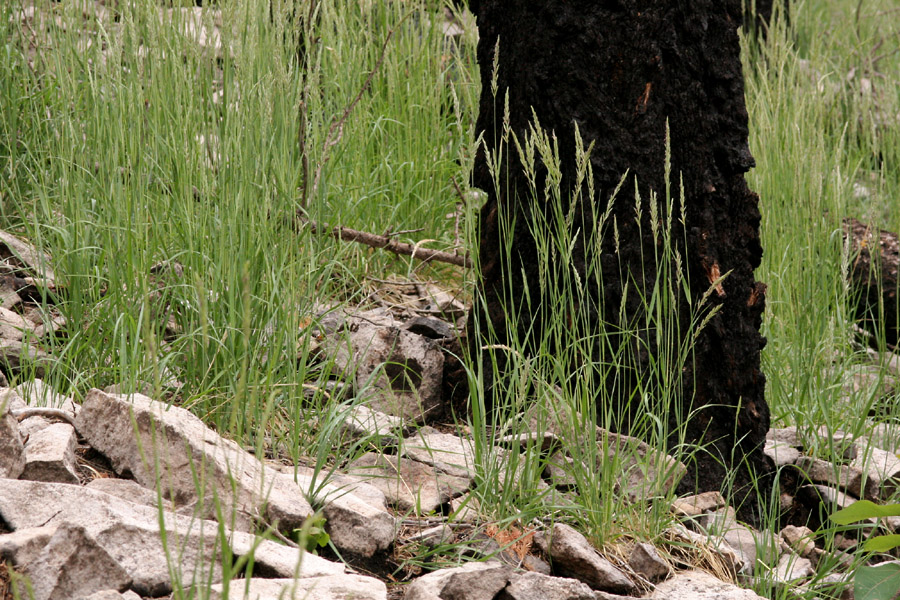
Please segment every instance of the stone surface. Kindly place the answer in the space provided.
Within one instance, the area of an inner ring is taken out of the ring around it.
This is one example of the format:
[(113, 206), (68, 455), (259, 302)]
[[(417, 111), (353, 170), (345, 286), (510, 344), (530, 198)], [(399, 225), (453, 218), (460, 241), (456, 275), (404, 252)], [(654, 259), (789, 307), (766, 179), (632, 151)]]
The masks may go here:
[(26, 332), (32, 332), (34, 327), (19, 314), (0, 306), (0, 337), (14, 341), (21, 341)]
[(658, 600), (765, 600), (752, 591), (724, 582), (705, 572), (697, 570), (677, 573), (676, 575), (664, 582), (660, 583), (649, 597)]
[(796, 464), (813, 483), (826, 484), (830, 486), (836, 486), (858, 498), (876, 498), (879, 491), (874, 479), (870, 477), (866, 478), (864, 491), (863, 486), (864, 473), (859, 467), (848, 465), (835, 465), (834, 463), (807, 456), (797, 459)]
[(88, 596), (83, 597), (77, 600), (141, 600), (141, 597), (134, 592), (130, 590), (125, 591), (124, 593), (120, 593), (114, 590), (107, 589), (99, 592), (96, 592)]
[(607, 560), (601, 557), (585, 537), (566, 524), (556, 523), (544, 536), (544, 551), (550, 558), (554, 573), (566, 577), (571, 577), (585, 583), (594, 589), (620, 593), (632, 593), (636, 588), (633, 582)]
[(68, 523), (61, 523), (38, 556), (32, 561), (25, 565), (25, 573), (29, 579), (34, 593), (34, 600), (68, 600), (108, 589), (123, 591), (127, 589), (132, 581), (130, 576), (122, 567), (83, 527)]
[(764, 453), (771, 458), (775, 466), (778, 467), (794, 464), (801, 456), (800, 450), (786, 443), (771, 440), (767, 440), (764, 449)]
[(871, 481), (875, 491), (873, 497), (866, 497), (871, 500), (880, 500), (890, 497), (897, 489), (900, 478), (900, 459), (895, 454), (870, 446), (865, 449), (852, 461), (851, 465), (860, 469), (865, 472), (867, 477)]
[(769, 441), (784, 444), (788, 446), (798, 448), (801, 444), (801, 440), (798, 432), (796, 426), (792, 426), (784, 428), (770, 428), (766, 435), (766, 440)]
[(32, 433), (25, 445), (25, 466), (19, 478), (37, 481), (68, 483), (79, 483), (75, 457), (76, 438), (75, 429), (67, 423), (56, 423)]
[(736, 521), (734, 510), (730, 507), (726, 508), (711, 514), (709, 519), (704, 526), (711, 537), (718, 537), (736, 552), (742, 564), (738, 571), (743, 574), (752, 574), (759, 559), (766, 564), (774, 562), (778, 555), (779, 548), (774, 539), (770, 539), (767, 532), (759, 532)]
[[(348, 476), (336, 476), (329, 479), (327, 483), (318, 483), (312, 486), (313, 473), (297, 471), (296, 480), (301, 489), (315, 488), (314, 502), (323, 507), (323, 515), (326, 519), (325, 528), (333, 543), (342, 551), (365, 557), (370, 557), (377, 553), (388, 549), (394, 541), (398, 526), (395, 517), (386, 510), (384, 493), (376, 487)], [(293, 479), (293, 475), (280, 475)]]
[(473, 480), (475, 471), (475, 453), (472, 441), (449, 434), (441, 433), (430, 427), (422, 427), (414, 435), (404, 440), (402, 447), (403, 455), (419, 462), (430, 465), (443, 472), (456, 477)]
[(23, 271), (43, 279), (46, 284), (52, 286), (55, 278), (50, 258), (47, 254), (37, 249), (31, 244), (5, 231), (0, 230), (0, 243), (7, 249), (2, 253), (12, 255), (3, 261), (8, 266), (18, 267), (20, 276), (24, 276)]
[(594, 600), (598, 597), (589, 585), (575, 579), (548, 576), (538, 573), (529, 572), (515, 576), (504, 591), (503, 599), (513, 600)]
[(56, 531), (57, 525), (29, 527), (20, 528), (11, 533), (0, 535), (0, 560), (9, 561), (14, 567), (22, 567), (34, 561), (41, 552)]
[(812, 563), (809, 559), (800, 557), (790, 552), (782, 555), (779, 560), (775, 572), (775, 580), (782, 583), (789, 583), (797, 580), (809, 578), (815, 573)]
[(829, 513), (849, 506), (854, 503), (856, 499), (831, 487), (823, 485), (816, 484), (814, 485), (805, 485), (800, 488), (798, 492), (798, 496), (804, 499), (806, 503), (811, 505), (817, 501), (826, 505), (826, 509)]
[(19, 373), (25, 365), (36, 377), (44, 377), (54, 360), (47, 352), (27, 342), (8, 340), (0, 338), (0, 363), (3, 367), (5, 372)]
[(780, 533), (781, 536), (792, 550), (802, 557), (808, 558), (815, 551), (815, 534), (809, 527), (788, 525)]
[(293, 579), (270, 579), (254, 578), (247, 580), (232, 580), (226, 596), (223, 584), (216, 584), (210, 587), (209, 600), (221, 600), (227, 597), (230, 600), (387, 600), (387, 590), (384, 583), (372, 577), (349, 574)]
[[(598, 442), (600, 449), (597, 460), (603, 460), (604, 452), (607, 460), (615, 460), (615, 468), (620, 474), (617, 484), (631, 501), (637, 501), (666, 494), (678, 484), (687, 472), (686, 467), (675, 459), (653, 448), (639, 439), (606, 431), (598, 427)], [(603, 466), (598, 464), (597, 468), (602, 470)]]
[(439, 595), (442, 600), (492, 600), (508, 585), (513, 574), (513, 569), (505, 564), (493, 568), (476, 571), (466, 571), (454, 573), (447, 578), (441, 590)]
[(441, 390), (444, 357), (439, 345), (435, 341), (400, 328), (398, 323), (388, 320), (389, 326), (374, 324), (372, 317), (356, 318), (350, 328), (349, 343), (338, 333), (328, 340), (334, 346), (331, 351), (334, 356), (336, 369), (353, 374), (358, 395), (367, 399), (370, 407), (384, 413), (423, 423), (430, 415), (439, 413), (441, 402)]
[(52, 423), (48, 418), (38, 415), (33, 416), (22, 419), (19, 424), (19, 431), (23, 440), (29, 438), (34, 433), (50, 426)]
[(711, 491), (695, 495), (678, 498), (672, 502), (672, 511), (677, 515), (684, 517), (696, 517), (708, 512), (714, 511), (728, 505), (721, 493), (716, 491)]
[(651, 544), (642, 542), (635, 545), (629, 557), (629, 566), (637, 573), (643, 576), (652, 583), (665, 579), (670, 574), (670, 567), (660, 556), (655, 547)]
[[(130, 474), (139, 484), (152, 488), (163, 484), (163, 497), (172, 500), (178, 506), (200, 503), (207, 518), (215, 516), (217, 500), (235, 528), (249, 530), (254, 526), (256, 515), (260, 514), (269, 522), (288, 532), (298, 527), (314, 512), (298, 487), (272, 469), (266, 469), (259, 460), (206, 427), (202, 421), (186, 410), (154, 401), (143, 395), (116, 396), (92, 389), (87, 395), (77, 421), (77, 429), (90, 445), (105, 455), (118, 473)], [(198, 470), (207, 485), (199, 490), (196, 482)]]
[(349, 412), (344, 421), (343, 429), (355, 437), (371, 437), (391, 441), (396, 440), (403, 428), (403, 418), (386, 414), (363, 405), (355, 405)]
[(498, 561), (492, 560), (484, 562), (470, 562), (461, 566), (437, 570), (419, 577), (410, 584), (403, 595), (404, 600), (442, 600), (441, 594), (445, 586), (454, 575), (476, 573), (497, 569), (504, 569), (508, 568)]
[[(172, 589), (169, 566), (161, 537), (163, 530), (173, 552), (177, 547), (178, 559), (176, 566), (182, 582), (215, 579), (221, 571), (218, 559), (221, 548), (217, 538), (219, 527), (217, 523), (164, 512), (164, 526), (161, 530), (160, 513), (156, 508), (139, 505), (99, 492), (74, 485), (13, 480), (0, 480), (0, 518), (15, 530), (24, 527), (67, 524), (83, 527), (90, 536), (121, 565), (133, 580), (132, 588), (142, 595), (155, 597), (170, 593)], [(41, 502), (35, 503), (33, 498), (41, 498)]]
[(158, 496), (155, 491), (145, 487), (132, 480), (119, 479), (110, 477), (104, 478), (96, 478), (87, 483), (85, 487), (89, 489), (104, 493), (138, 504), (155, 507), (157, 506)]
[(20, 384), (13, 389), (30, 407), (44, 407), (60, 409), (73, 417), (76, 417), (80, 407), (69, 397), (57, 393), (52, 387), (45, 383), (40, 379), (34, 379)]
[(230, 547), (236, 558), (246, 556), (252, 553), (254, 562), (254, 571), (256, 575), (272, 578), (312, 577), (331, 575), (341, 575), (346, 571), (342, 563), (334, 562), (307, 552), (269, 540), (258, 538), (253, 535), (242, 532), (233, 532), (229, 538)]
[(19, 431), (19, 424), (13, 415), (9, 412), (12, 402), (10, 396), (9, 401), (0, 400), (0, 478), (18, 478), (25, 466), (25, 455), (24, 446)]
[(374, 453), (369, 453), (350, 464), (349, 472), (360, 477), (383, 492), (388, 502), (402, 512), (412, 512), (418, 514), (428, 514), (437, 510), (440, 506), (468, 490), (471, 481), (439, 472), (431, 466), (408, 459)]

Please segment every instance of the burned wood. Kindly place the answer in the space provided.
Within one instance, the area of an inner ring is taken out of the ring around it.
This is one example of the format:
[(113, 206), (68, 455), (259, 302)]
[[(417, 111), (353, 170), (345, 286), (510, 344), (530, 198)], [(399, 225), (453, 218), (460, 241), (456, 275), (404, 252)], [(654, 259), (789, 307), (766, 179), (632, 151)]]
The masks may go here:
[(401, 255), (405, 255), (426, 262), (442, 262), (471, 269), (472, 263), (468, 254), (459, 254), (443, 251), (424, 248), (420, 246), (421, 242), (413, 244), (398, 241), (389, 234), (385, 235), (380, 235), (340, 226), (330, 226), (326, 223), (321, 225), (311, 220), (306, 219), (302, 220), (308, 225), (313, 233), (328, 232), (332, 237), (344, 241), (360, 243), (375, 248), (380, 248)]
[(900, 242), (896, 233), (883, 231), (852, 218), (846, 218), (842, 221), (845, 240), (850, 246), (850, 267), (849, 276), (854, 314), (861, 327), (870, 333), (875, 341), (882, 339), (889, 347), (897, 347), (900, 336), (898, 294), (900, 287), (898, 276), (900, 269)]

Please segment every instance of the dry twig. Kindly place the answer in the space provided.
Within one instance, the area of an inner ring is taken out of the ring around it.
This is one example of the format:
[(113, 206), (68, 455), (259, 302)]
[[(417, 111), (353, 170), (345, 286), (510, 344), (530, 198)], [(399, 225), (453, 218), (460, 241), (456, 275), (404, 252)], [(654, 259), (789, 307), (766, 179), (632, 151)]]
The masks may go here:
[(426, 262), (431, 261), (442, 262), (468, 268), (473, 265), (467, 254), (458, 254), (419, 247), (422, 241), (414, 245), (396, 240), (389, 235), (379, 235), (352, 229), (347, 227), (337, 226), (331, 227), (327, 224), (321, 225), (313, 221), (300, 217), (301, 221), (306, 223), (314, 233), (326, 231), (339, 240), (355, 242), (377, 248), (381, 248), (397, 254), (410, 256)]

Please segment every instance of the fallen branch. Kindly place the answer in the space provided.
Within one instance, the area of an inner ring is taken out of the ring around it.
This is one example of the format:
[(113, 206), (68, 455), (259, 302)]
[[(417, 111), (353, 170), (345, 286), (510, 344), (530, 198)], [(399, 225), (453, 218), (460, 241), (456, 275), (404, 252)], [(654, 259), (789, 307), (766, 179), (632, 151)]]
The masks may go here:
[(381, 248), (397, 254), (410, 256), (415, 259), (421, 260), (425, 262), (433, 261), (447, 263), (471, 269), (472, 263), (467, 254), (459, 254), (443, 251), (429, 249), (420, 247), (421, 242), (413, 244), (398, 241), (389, 235), (379, 235), (352, 229), (347, 227), (337, 226), (331, 227), (326, 224), (320, 225), (313, 221), (300, 217), (310, 228), (313, 233), (320, 233), (326, 231), (335, 238), (343, 241), (356, 242), (376, 248)]

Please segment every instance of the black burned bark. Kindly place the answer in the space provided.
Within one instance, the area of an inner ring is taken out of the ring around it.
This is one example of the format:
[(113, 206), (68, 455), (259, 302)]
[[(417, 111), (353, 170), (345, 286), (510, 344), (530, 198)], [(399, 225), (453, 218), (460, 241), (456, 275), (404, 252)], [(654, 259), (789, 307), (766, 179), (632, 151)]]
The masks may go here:
[[(656, 266), (645, 261), (655, 249), (647, 209), (637, 221), (633, 193), (636, 182), (646, 203), (654, 190), (663, 203), (667, 122), (670, 129), (673, 197), (686, 197), (686, 224), (675, 223), (694, 305), (720, 274), (730, 273), (708, 300), (720, 308), (694, 344), (693, 368), (685, 374), (683, 414), (669, 417), (683, 417), (698, 409), (687, 425), (688, 440), (706, 446), (681, 485), (683, 491), (716, 490), (733, 477), (738, 501), (749, 499), (738, 512), (751, 521), (756, 513), (755, 490), (765, 497), (771, 488), (770, 467), (761, 449), (770, 423), (759, 356), (766, 340), (759, 334), (766, 289), (752, 274), (761, 261), (758, 197), (749, 190), (743, 175), (755, 164), (749, 150), (738, 37), (742, 14), (741, 0), (574, 0), (545, 2), (477, 0), (472, 7), (478, 18), (482, 92), (477, 130), (484, 133), (486, 150), (477, 155), (473, 183), (489, 194), (480, 216), (481, 289), (487, 304), (469, 319), (469, 343), (478, 344), (475, 333), (493, 327), (500, 345), (515, 332), (507, 330), (505, 308), (513, 296), (530, 297), (535, 308), (547, 294), (539, 285), (537, 248), (529, 229), (529, 185), (515, 158), (499, 168), (501, 180), (497, 186), (487, 163), (503, 127), (504, 94), (508, 93), (510, 131), (522, 137), (536, 113), (543, 128), (555, 132), (560, 153), (563, 198), (571, 197), (575, 177), (575, 123), (586, 141), (596, 144), (591, 157), (597, 206), (577, 205), (573, 228), (596, 231), (593, 215), (603, 211), (612, 192), (627, 171), (627, 182), (611, 208), (618, 230), (618, 248), (611, 234), (604, 236), (600, 247), (603, 283), (597, 290), (595, 324), (615, 323), (619, 314), (639, 314), (643, 309), (638, 293), (623, 295), (625, 279), (645, 291), (654, 279)], [(502, 222), (517, 215), (509, 265), (502, 251)], [(533, 309), (512, 325), (522, 337), (532, 327), (541, 327), (539, 312)], [(492, 63), (499, 38), (498, 98), (492, 96)], [(582, 246), (572, 265), (577, 270), (590, 260)], [(684, 301), (680, 309), (687, 324), (689, 306)], [(622, 413), (636, 410), (623, 400)], [(646, 351), (637, 359), (646, 363), (650, 358)]]
[(855, 316), (862, 327), (872, 335), (873, 342), (883, 339), (888, 348), (897, 348), (900, 341), (900, 303), (898, 299), (900, 292), (900, 241), (896, 233), (877, 230), (851, 217), (843, 220), (844, 235), (850, 244), (851, 265), (849, 276)]

